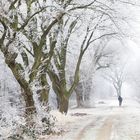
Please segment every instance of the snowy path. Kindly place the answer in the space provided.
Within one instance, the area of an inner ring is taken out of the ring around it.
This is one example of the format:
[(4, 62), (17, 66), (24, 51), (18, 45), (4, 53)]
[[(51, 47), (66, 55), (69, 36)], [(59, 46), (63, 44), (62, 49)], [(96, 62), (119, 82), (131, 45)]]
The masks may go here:
[(97, 119), (91, 122), (87, 125), (84, 127), (83, 128), (79, 133), (77, 136), (76, 140), (81, 140), (86, 137), (86, 133), (90, 133), (88, 132), (92, 130), (91, 129), (95, 127), (97, 125), (96, 122), (97, 124), (99, 120), (100, 122), (101, 117), (98, 117)]
[(112, 117), (108, 117), (105, 121), (103, 125), (100, 129), (100, 130), (97, 135), (97, 139), (95, 140), (109, 140), (111, 135), (111, 133), (113, 122), (113, 117), (115, 116), (110, 116)]
[(74, 109), (69, 112), (69, 115), (70, 119), (63, 124), (63, 128), (65, 131), (62, 135), (58, 136), (49, 136), (44, 139), (45, 140), (140, 140), (140, 106), (126, 106), (119, 108), (121, 107), (111, 106), (107, 106), (103, 107), (104, 106), (90, 109)]

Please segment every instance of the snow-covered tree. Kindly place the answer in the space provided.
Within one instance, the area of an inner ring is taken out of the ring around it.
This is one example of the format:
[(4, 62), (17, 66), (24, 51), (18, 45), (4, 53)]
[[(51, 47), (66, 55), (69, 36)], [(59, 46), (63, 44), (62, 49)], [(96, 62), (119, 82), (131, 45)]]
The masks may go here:
[(40, 1), (36, 0), (34, 1), (28, 0), (30, 1), (13, 0), (15, 1), (1, 1), (1, 12), (0, 16), (1, 30), (0, 49), (4, 55), (6, 63), (11, 70), (14, 76), (21, 87), (23, 91), (23, 95), (26, 105), (26, 114), (31, 114), (37, 111), (36, 109), (33, 97), (33, 93), (36, 85), (38, 92), (39, 90), (41, 100), (47, 102), (49, 89), (46, 77), (46, 74), (42, 72), (41, 68), (48, 65), (51, 59), (54, 47), (47, 44), (47, 38), (49, 38), (49, 33), (57, 22), (62, 18), (63, 14), (60, 9), (56, 2), (51, 2), (47, 3), (46, 1)]
[(113, 55), (115, 52), (114, 53), (108, 45), (110, 39), (106, 39), (108, 38), (104, 39), (102, 39), (93, 49), (92, 48), (88, 54), (90, 57), (90, 62), (83, 65), (83, 67), (81, 69), (81, 78), (76, 88), (75, 89), (77, 100), (77, 106), (80, 107), (89, 107), (90, 105), (90, 97), (94, 94), (92, 90), (91, 92), (93, 86), (95, 83), (93, 82), (95, 77), (96, 73), (97, 72), (101, 69), (103, 72), (103, 69), (109, 68), (112, 65), (113, 61), (112, 62)]

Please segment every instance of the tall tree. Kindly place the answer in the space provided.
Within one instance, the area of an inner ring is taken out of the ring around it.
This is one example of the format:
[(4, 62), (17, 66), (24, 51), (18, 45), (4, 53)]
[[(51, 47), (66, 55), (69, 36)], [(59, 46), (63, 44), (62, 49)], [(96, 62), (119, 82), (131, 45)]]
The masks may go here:
[(77, 102), (77, 107), (90, 107), (90, 97), (95, 93), (93, 93), (94, 91), (93, 90), (91, 94), (91, 92), (92, 88), (95, 83), (93, 83), (94, 78), (96, 74), (99, 70), (102, 70), (108, 68), (112, 65), (113, 61), (112, 62), (113, 53), (114, 53), (113, 51), (109, 49), (108, 44), (110, 41), (108, 40), (111, 40), (111, 37), (107, 37), (99, 41), (99, 42), (100, 43), (95, 45), (97, 46), (91, 49), (90, 50), (90, 54), (88, 54), (90, 57), (90, 61), (81, 67), (80, 77), (81, 77), (77, 86), (75, 89)]
[[(68, 81), (66, 77), (66, 70), (67, 56), (68, 50), (71, 46), (72, 45), (70, 41), (72, 34), (74, 33), (73, 30), (78, 26), (79, 22), (78, 18), (73, 20), (71, 19), (61, 21), (60, 26), (60, 43), (55, 44), (59, 46), (60, 47), (55, 47), (56, 49), (54, 55), (54, 61), (48, 70), (48, 74), (52, 82), (52, 86), (57, 96), (59, 104), (59, 108), (60, 112), (65, 113), (67, 113), (68, 109), (69, 99), (74, 90), (77, 85), (79, 81), (80, 67), (82, 60), (83, 57), (85, 53), (88, 49), (91, 46), (97, 41), (105, 37), (107, 37), (117, 35), (117, 32), (111, 30), (107, 30), (101, 34), (98, 33), (99, 30), (96, 28), (100, 25), (100, 29), (101, 27), (102, 29), (101, 25), (103, 25), (102, 21), (103, 22), (108, 16), (104, 15), (103, 11), (99, 12), (98, 12), (95, 10), (92, 10), (90, 11), (94, 13), (92, 14), (96, 14), (91, 16), (91, 21), (90, 25), (86, 25), (84, 36), (82, 42), (80, 46), (80, 50), (76, 64), (76, 65), (72, 82), (71, 86), (68, 89)], [(92, 8), (97, 5), (94, 3), (93, 3), (87, 6), (89, 7), (86, 8)], [(82, 7), (80, 7), (81, 9), (85, 8), (84, 6)], [(78, 8), (76, 9), (79, 9), (79, 6)], [(67, 32), (66, 30), (67, 27)]]
[[(50, 62), (53, 52), (54, 47), (52, 46), (49, 47), (47, 43), (47, 38), (49, 38), (49, 32), (54, 28), (56, 23), (63, 17), (63, 13), (53, 8), (52, 9), (53, 5), (48, 6), (48, 3), (45, 1), (41, 3), (37, 0), (33, 1), (31, 0), (27, 1), (16, 0), (12, 1), (7, 1), (7, 7), (4, 6), (5, 1), (1, 2), (0, 26), (2, 27), (0, 36), (0, 49), (3, 54), (5, 58), (6, 63), (11, 70), (15, 78), (23, 90), (22, 94), (24, 98), (26, 106), (25, 113), (27, 116), (36, 112), (36, 109), (33, 96), (34, 90), (36, 86), (41, 100), (42, 101), (47, 103), (48, 97), (49, 87), (47, 82), (46, 75), (41, 69), (42, 65), (47, 66)], [(56, 12), (53, 17), (50, 14), (54, 12)], [(48, 15), (45, 14), (48, 13)]]

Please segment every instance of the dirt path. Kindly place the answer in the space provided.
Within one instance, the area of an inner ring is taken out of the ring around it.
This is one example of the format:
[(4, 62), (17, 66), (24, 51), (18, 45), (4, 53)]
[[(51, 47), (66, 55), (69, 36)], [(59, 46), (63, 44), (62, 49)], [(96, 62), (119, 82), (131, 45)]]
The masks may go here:
[(87, 131), (93, 127), (95, 127), (97, 125), (98, 121), (99, 121), (103, 118), (99, 117), (97, 119), (91, 122), (82, 129), (79, 133), (75, 140), (82, 140), (86, 134)]
[[(117, 116), (112, 115), (114, 116), (110, 116), (105, 119), (102, 126), (99, 128), (95, 139), (95, 137), (92, 137), (92, 140), (110, 140), (112, 129), (113, 123), (113, 119)], [(97, 126), (99, 121), (104, 118), (100, 117), (98, 117), (96, 121), (95, 120), (90, 123), (87, 125), (80, 131), (75, 140), (85, 140), (83, 139), (87, 134), (88, 133), (92, 133), (92, 130), (91, 129)]]
[(110, 116), (112, 117), (108, 117), (105, 121), (101, 128), (100, 128), (98, 133), (97, 136), (96, 140), (110, 140), (111, 133), (113, 122), (113, 120), (115, 116)]
[[(140, 140), (140, 107), (136, 108), (132, 107), (126, 107), (128, 106), (121, 108), (114, 107), (91, 109), (93, 110), (85, 111), (88, 114), (89, 111), (89, 114), (91, 115), (86, 115), (82, 117), (78, 116), (77, 115), (77, 120), (73, 120), (75, 121), (69, 123), (69, 122), (64, 126), (64, 130), (67, 130), (61, 135), (53, 135), (45, 137), (45, 139), (38, 139), (41, 140), (112, 140), (122, 140), (120, 139), (127, 140)], [(96, 114), (90, 114), (92, 112), (96, 112)], [(78, 112), (79, 111), (74, 111), (79, 113), (81, 110)]]

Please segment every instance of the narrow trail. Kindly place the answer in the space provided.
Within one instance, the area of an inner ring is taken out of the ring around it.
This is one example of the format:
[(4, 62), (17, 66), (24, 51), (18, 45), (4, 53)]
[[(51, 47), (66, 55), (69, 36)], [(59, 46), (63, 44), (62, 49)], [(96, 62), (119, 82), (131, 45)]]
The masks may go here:
[(82, 140), (85, 136), (87, 131), (92, 128), (96, 126), (98, 122), (99, 121), (103, 118), (102, 117), (98, 117), (97, 119), (91, 122), (82, 129), (78, 134), (75, 140)]
[[(140, 107), (128, 107), (126, 106), (121, 108), (110, 106), (111, 107), (103, 108), (96, 108), (90, 109), (84, 112), (84, 111), (82, 112), (88, 114), (82, 117), (80, 116), (76, 116), (78, 120), (71, 122), (73, 123), (68, 123), (64, 126), (65, 132), (58, 136), (59, 135), (52, 135), (48, 136), (43, 139), (38, 139), (41, 140), (140, 140)], [(92, 112), (96, 112), (96, 114), (89, 114)], [(74, 112), (78, 113), (82, 110)]]
[(113, 120), (115, 116), (111, 116), (107, 118), (102, 126), (99, 131), (97, 135), (97, 136), (96, 140), (110, 140), (112, 130)]
[(85, 136), (86, 138), (87, 133), (92, 133), (92, 129), (98, 125), (98, 122), (102, 120), (103, 119), (104, 119), (103, 124), (100, 126), (96, 135), (96, 139), (94, 136), (90, 136), (93, 137), (89, 140), (93, 139), (91, 140), (110, 140), (112, 129), (113, 124), (113, 120), (118, 116), (116, 115), (112, 115), (110, 116), (109, 116), (105, 119), (101, 117), (98, 117), (96, 120), (95, 122), (95, 120), (90, 123), (83, 128), (78, 134), (75, 140), (84, 140)]

